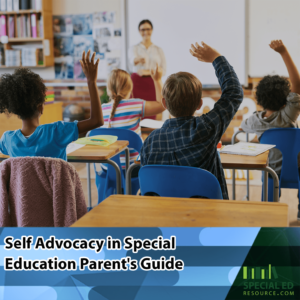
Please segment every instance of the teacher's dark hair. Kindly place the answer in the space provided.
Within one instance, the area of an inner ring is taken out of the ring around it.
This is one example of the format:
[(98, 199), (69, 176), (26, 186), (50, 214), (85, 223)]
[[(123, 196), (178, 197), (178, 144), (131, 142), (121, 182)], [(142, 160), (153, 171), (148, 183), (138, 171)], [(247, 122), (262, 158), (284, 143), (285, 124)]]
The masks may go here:
[(147, 19), (143, 20), (139, 23), (138, 30), (140, 30), (141, 25), (148, 23), (151, 27), (153, 30), (153, 25), (151, 21)]

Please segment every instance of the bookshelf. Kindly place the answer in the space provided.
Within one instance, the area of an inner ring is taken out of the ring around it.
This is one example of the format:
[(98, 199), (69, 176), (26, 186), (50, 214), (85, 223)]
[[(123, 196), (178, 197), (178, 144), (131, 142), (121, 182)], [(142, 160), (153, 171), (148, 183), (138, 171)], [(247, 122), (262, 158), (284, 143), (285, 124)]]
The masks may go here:
[[(54, 53), (53, 30), (52, 0), (42, 0), (42, 10), (29, 9), (16, 11), (0, 11), (0, 16), (5, 16), (6, 20), (6, 31), (8, 38), (8, 43), (2, 44), (4, 49), (4, 57), (7, 53), (6, 50), (20, 50), (25, 55), (22, 49), (26, 47), (31, 48), (31, 60), (28, 61), (33, 61), (34, 54), (36, 57), (35, 64), (29, 65), (27, 60), (27, 65), (23, 65), (22, 60), (22, 53), (21, 56), (21, 66), (6, 66), (5, 57), (3, 60), (3, 65), (0, 65), (0, 69), (7, 68), (17, 68), (23, 66), (29, 68), (42, 68), (54, 66)], [(32, 20), (32, 15), (36, 15), (36, 25), (37, 37), (33, 37)], [(9, 27), (13, 21), (14, 35), (10, 34)], [(20, 21), (25, 20), (22, 27), (23, 31), (21, 34), (20, 29)], [(33, 51), (38, 44), (40, 50), (35, 52)], [(43, 24), (42, 29), (40, 26), (41, 19)], [(13, 54), (18, 56), (18, 52)], [(26, 29), (23, 28), (25, 24)]]

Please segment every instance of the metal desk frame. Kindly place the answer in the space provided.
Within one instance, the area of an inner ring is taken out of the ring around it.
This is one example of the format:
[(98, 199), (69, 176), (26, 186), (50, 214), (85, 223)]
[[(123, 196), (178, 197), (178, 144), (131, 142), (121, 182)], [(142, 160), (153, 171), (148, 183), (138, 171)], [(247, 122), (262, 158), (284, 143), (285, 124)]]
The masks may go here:
[[(265, 168), (261, 169), (255, 168), (237, 168), (232, 170), (232, 198), (234, 201), (236, 197), (235, 178), (235, 170), (238, 169), (243, 170), (247, 169), (247, 193), (245, 197), (249, 202), (250, 189), (249, 174), (249, 170), (256, 170), (263, 171), (264, 181), (264, 194), (263, 201), (267, 202), (268, 200), (268, 173), (270, 173), (273, 179), (273, 201), (275, 202), (279, 202), (279, 179), (277, 173), (271, 168), (267, 165)], [(244, 131), (240, 130), (235, 133), (232, 137), (232, 145), (233, 143), (234, 145), (236, 136), (241, 133), (245, 133)], [(246, 133), (246, 142), (249, 142), (249, 135), (250, 134)]]

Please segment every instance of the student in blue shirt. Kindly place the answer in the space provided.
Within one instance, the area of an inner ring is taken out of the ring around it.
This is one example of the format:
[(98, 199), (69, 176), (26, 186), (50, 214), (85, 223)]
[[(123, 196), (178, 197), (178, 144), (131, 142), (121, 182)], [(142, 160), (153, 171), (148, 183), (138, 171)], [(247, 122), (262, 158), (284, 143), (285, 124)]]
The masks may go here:
[(169, 76), (163, 87), (162, 96), (162, 104), (170, 113), (174, 117), (164, 122), (162, 128), (152, 132), (146, 140), (141, 150), (141, 166), (154, 164), (190, 166), (204, 169), (215, 175), (219, 182), (222, 190), (223, 198), (228, 200), (228, 193), (224, 173), (217, 150), (217, 145), (243, 100), (243, 91), (233, 67), (229, 64), (225, 57), (221, 56), (216, 50), (203, 43), (201, 47), (196, 42), (196, 46), (192, 45), (191, 54), (199, 60), (203, 62), (212, 63), (219, 81), (222, 92), (221, 98), (217, 101), (214, 107), (210, 112), (199, 117), (193, 117), (196, 110), (201, 108), (202, 104), (202, 83), (193, 75), (186, 72), (180, 72)]
[(26, 68), (19, 68), (12, 74), (5, 74), (1, 77), (0, 86), (0, 113), (15, 114), (22, 120), (22, 128), (15, 131), (8, 131), (4, 133), (0, 141), (0, 151), (4, 154), (13, 157), (37, 156), (46, 157), (59, 158), (67, 160), (66, 149), (68, 144), (78, 139), (79, 134), (84, 133), (103, 125), (104, 121), (96, 83), (98, 70), (99, 58), (94, 64), (95, 56), (95, 52), (90, 61), (90, 50), (86, 56), (84, 51), (80, 62), (86, 76), (91, 100), (91, 112), (90, 119), (77, 122), (64, 122), (60, 121), (51, 124), (39, 125), (39, 119), (43, 113), (44, 107), (46, 88), (41, 77), (33, 72)]

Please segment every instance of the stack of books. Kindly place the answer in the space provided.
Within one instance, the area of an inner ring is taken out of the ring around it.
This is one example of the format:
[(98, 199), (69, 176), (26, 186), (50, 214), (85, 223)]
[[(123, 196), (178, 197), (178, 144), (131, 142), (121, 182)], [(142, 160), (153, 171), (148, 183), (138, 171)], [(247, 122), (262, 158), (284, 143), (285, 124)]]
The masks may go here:
[(7, 36), (10, 38), (34, 38), (43, 37), (43, 17), (36, 14), (26, 15), (20, 15), (16, 16), (16, 29), (15, 26), (15, 16), (10, 16), (0, 15), (0, 36)]
[(21, 66), (21, 50), (5, 50), (5, 65), (8, 67)]
[(44, 64), (43, 59), (43, 45), (40, 43), (26, 43), (28, 44), (18, 45), (12, 45), (13, 50), (20, 50), (21, 52), (21, 56), (22, 66), (32, 67), (33, 66), (43, 65)]
[(46, 94), (46, 100), (45, 104), (49, 104), (54, 102), (55, 98), (55, 94), (54, 91), (47, 91)]
[(0, 7), (1, 11), (10, 11), (29, 10), (29, 9), (36, 10), (42, 10), (42, 5), (43, 1), (41, 0), (0, 0)]

